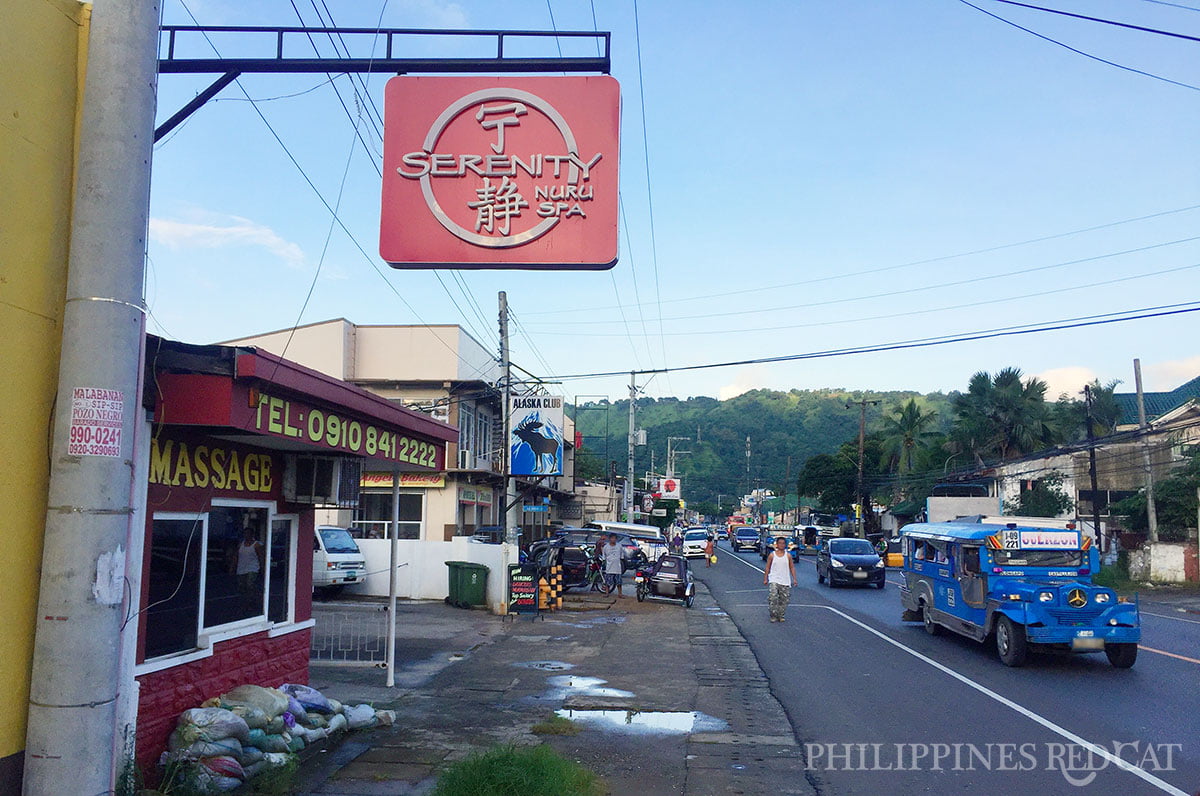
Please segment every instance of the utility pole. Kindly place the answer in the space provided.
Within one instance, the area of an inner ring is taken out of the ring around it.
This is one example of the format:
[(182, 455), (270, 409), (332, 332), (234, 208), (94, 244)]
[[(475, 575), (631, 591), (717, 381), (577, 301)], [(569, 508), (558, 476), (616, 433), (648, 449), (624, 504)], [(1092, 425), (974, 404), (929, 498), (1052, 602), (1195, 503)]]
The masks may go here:
[[(140, 572), (127, 571), (143, 562), (128, 559), (128, 550), (140, 550), (146, 519), (136, 508), (146, 485), (134, 476), (145, 440), (141, 390), (144, 356), (145, 309), (143, 288), (157, 76), (159, 3), (140, 0), (110, 0), (93, 10), (87, 50), (88, 74), (81, 107), (57, 391), (51, 426), (50, 475), (31, 671), (23, 787), (24, 794), (92, 794), (113, 792), (126, 748), (118, 705), (136, 697), (126, 618), (134, 616), (140, 593)], [(121, 407), (115, 452), (71, 451), (73, 403), (85, 403), (94, 391)]]
[(1151, 544), (1158, 542), (1158, 533), (1154, 486), (1154, 479), (1148, 435), (1148, 423), (1146, 417), (1140, 363), (1140, 359), (1134, 359), (1134, 367), (1139, 426), (1142, 437), (1143, 459), (1145, 472), (1148, 524), (1148, 540)]
[(676, 441), (690, 441), (690, 438), (678, 436), (669, 436), (667, 439), (667, 450), (666, 477), (671, 478), (675, 477), (675, 465), (676, 457), (681, 453), (686, 453), (689, 451), (679, 451), (678, 449), (672, 450), (672, 444)]
[[(787, 486), (790, 480), (790, 469), (792, 458), (791, 454), (787, 458), (785, 473), (785, 479), (784, 484), (779, 493), (782, 501), (782, 505), (781, 509), (786, 522), (786, 514), (787, 510), (786, 503), (789, 490)], [(798, 513), (798, 505), (797, 507), (797, 515)]]
[(629, 400), (628, 442), (627, 459), (627, 479), (623, 501), (627, 521), (631, 522), (633, 518), (633, 496), (636, 434), (636, 398), (637, 392), (635, 372), (630, 371)]
[(503, 379), (503, 451), (502, 470), (505, 487), (505, 516), (503, 520), (507, 532), (520, 527), (521, 516), (518, 506), (516, 483), (510, 471), (511, 411), (511, 364), (509, 342), (509, 315), (506, 292), (500, 290), (498, 294), (499, 310), (500, 355), (501, 378)]
[(1089, 454), (1089, 472), (1092, 497), (1091, 501), (1094, 532), (1101, 545), (1101, 550), (1105, 553), (1109, 552), (1109, 547), (1107, 535), (1101, 535), (1099, 520), (1099, 502), (1095, 444), (1092, 413), (1093, 397), (1090, 385), (1084, 385), (1086, 420), (1086, 431)]
[[(745, 443), (745, 453), (746, 465), (745, 480), (746, 486), (744, 495), (748, 496), (751, 494), (752, 488), (750, 473), (751, 455), (751, 437), (747, 435)], [(754, 513), (752, 508), (751, 515)]]
[(859, 536), (866, 536), (863, 532), (866, 508), (863, 491), (864, 456), (865, 448), (865, 414), (867, 405), (878, 405), (882, 400), (869, 400), (864, 398), (856, 402), (848, 402), (845, 407), (849, 408), (856, 403), (860, 408), (860, 419), (858, 439), (858, 458), (855, 497), (858, 507), (856, 522), (856, 529)]

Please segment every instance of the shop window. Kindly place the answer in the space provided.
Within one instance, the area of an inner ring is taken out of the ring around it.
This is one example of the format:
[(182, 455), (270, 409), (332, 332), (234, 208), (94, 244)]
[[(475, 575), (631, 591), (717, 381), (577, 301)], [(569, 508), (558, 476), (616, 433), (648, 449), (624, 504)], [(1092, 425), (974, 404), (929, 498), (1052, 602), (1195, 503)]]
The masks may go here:
[(204, 627), (210, 628), (265, 615), (268, 512), (266, 508), (237, 505), (214, 505), (209, 516), (203, 607)]
[(146, 610), (145, 657), (151, 658), (196, 648), (200, 603), (199, 599), (202, 553), (205, 535), (206, 515), (155, 514), (152, 524), (148, 579), (148, 602)]
[[(351, 531), (361, 538), (387, 538), (392, 516), (392, 492), (363, 492), (360, 496)], [(423, 517), (423, 500), (424, 496), (422, 491), (400, 491), (398, 539), (420, 539)]]
[(460, 437), (458, 445), (460, 451), (470, 451), (475, 452), (475, 414), (472, 409), (464, 403), (459, 408), (459, 419)]
[(271, 535), (268, 547), (269, 570), (268, 579), (268, 600), (267, 619), (274, 623), (284, 623), (292, 620), (291, 608), (294, 603), (292, 571), (294, 567), (298, 522), (298, 518), (294, 516), (274, 518), (271, 523)]

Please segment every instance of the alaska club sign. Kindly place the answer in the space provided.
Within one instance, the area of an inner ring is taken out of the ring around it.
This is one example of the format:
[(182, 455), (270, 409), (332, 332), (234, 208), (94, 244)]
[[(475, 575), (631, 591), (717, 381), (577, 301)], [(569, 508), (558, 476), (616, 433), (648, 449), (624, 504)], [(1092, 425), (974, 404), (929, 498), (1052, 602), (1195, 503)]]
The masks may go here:
[(606, 269), (617, 261), (619, 86), (610, 76), (521, 78), (487, 77), (394, 77), (385, 90), (384, 166), (380, 245), (381, 256), (394, 267), (522, 268), (540, 270)]

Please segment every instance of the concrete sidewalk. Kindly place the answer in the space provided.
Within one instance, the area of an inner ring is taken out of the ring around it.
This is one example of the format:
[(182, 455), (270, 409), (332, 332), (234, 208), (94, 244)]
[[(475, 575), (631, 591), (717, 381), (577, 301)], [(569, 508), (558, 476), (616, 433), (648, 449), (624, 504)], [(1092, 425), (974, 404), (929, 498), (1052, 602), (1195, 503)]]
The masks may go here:
[[(792, 729), (746, 641), (699, 581), (697, 599), (691, 610), (670, 602), (636, 602), (631, 593), (622, 599), (569, 596), (569, 607), (536, 620), (502, 618), (434, 603), (408, 603), (400, 607), (397, 678), (402, 687), (386, 689), (382, 670), (313, 666), (310, 684), (344, 703), (368, 702), (397, 711), (397, 726), (349, 733), (339, 744), (309, 758), (301, 768), (299, 793), (329, 796), (429, 793), (444, 765), (500, 743), (547, 744), (604, 777), (612, 794), (698, 794), (811, 793)], [(562, 710), (582, 729), (577, 735), (538, 736), (529, 728)]]

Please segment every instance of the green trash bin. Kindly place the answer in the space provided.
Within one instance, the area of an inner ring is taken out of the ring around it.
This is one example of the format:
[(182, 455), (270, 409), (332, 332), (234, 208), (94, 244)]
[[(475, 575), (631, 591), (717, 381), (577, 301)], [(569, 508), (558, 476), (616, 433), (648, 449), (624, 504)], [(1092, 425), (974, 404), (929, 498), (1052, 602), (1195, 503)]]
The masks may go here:
[(460, 561), (447, 561), (449, 580), (449, 592), (446, 603), (464, 608), (486, 604), (486, 588), (488, 567), (479, 563)]

